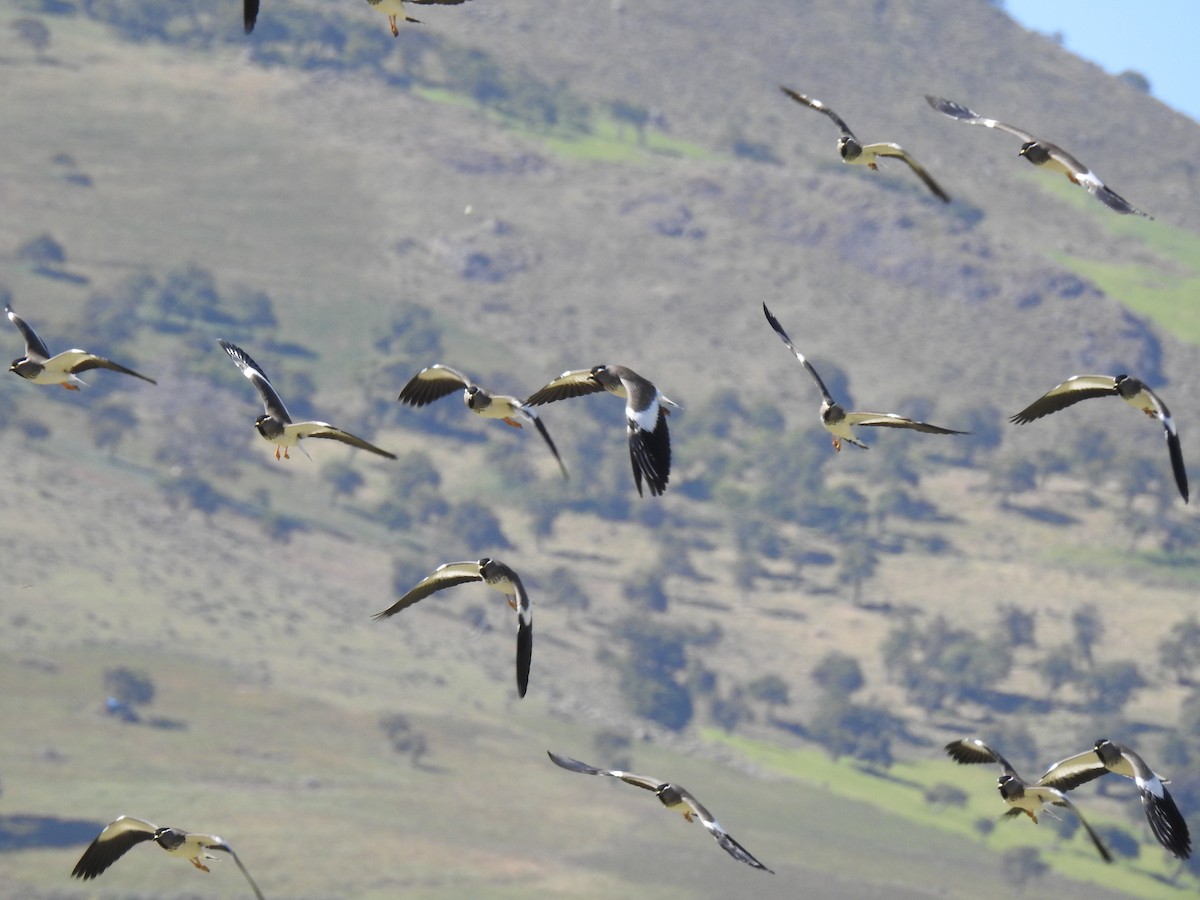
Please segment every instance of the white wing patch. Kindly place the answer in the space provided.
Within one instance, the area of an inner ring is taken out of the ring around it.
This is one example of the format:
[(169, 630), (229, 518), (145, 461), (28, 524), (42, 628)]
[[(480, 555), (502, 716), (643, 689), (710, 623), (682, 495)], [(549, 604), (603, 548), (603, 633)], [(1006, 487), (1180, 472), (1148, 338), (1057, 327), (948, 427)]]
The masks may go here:
[(661, 397), (660, 393), (656, 392), (653, 402), (645, 409), (639, 411), (627, 404), (626, 409), (627, 419), (644, 432), (653, 433), (657, 427)]

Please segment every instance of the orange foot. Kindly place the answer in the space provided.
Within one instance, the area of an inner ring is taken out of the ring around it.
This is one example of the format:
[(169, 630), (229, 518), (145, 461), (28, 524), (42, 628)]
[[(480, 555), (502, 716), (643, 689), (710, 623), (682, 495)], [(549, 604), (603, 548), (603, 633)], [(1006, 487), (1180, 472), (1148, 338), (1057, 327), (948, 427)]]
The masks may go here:
[(277, 447), (275, 454), (277, 461), (280, 459), (281, 448), (278, 444)]
[(506, 597), (508, 604), (513, 610), (517, 609), (516, 601), (514, 597), (510, 595), (506, 595)]
[(77, 391), (80, 389), (77, 385), (66, 382), (62, 382), (62, 387), (67, 390)]
[(195, 858), (190, 860), (195, 867), (201, 870), (206, 872), (210, 872), (210, 869), (197, 858)]
[(832, 442), (835, 452), (840, 452), (841, 446), (841, 440), (835, 437)]
[(397, 25), (397, 17), (394, 15), (389, 15), (388, 18), (392, 33), (394, 37), (398, 37), (399, 31)]
[(868, 168), (869, 168), (874, 171), (878, 171), (878, 167), (877, 164), (872, 162), (873, 163), (868, 163)]
[(517, 428), (522, 428), (522, 424), (511, 417), (505, 417), (502, 421), (511, 426)]

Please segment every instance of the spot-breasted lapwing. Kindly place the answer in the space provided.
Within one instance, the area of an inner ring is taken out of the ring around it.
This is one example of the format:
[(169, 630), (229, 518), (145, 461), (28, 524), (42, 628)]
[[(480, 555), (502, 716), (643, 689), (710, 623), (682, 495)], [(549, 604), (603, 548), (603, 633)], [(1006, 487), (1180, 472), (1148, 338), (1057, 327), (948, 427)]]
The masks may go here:
[(527, 404), (512, 396), (495, 394), (476, 384), (467, 376), (448, 366), (435, 364), (422, 370), (412, 377), (402, 390), (397, 400), (405, 404), (420, 408), (459, 390), (463, 391), (463, 400), (468, 409), (480, 416), (500, 420), (516, 428), (522, 428), (522, 421), (532, 423), (540, 433), (559, 465), (565, 480), (569, 476), (554, 443), (540, 418)]
[(406, 14), (405, 3), (420, 5), (460, 5), (468, 0), (366, 0), (371, 7), (386, 15), (394, 37), (399, 35), (397, 20), (402, 17), (405, 22), (420, 24), (420, 20), (411, 17)]
[(516, 677), (519, 695), (523, 698), (527, 691), (531, 664), (533, 633), (533, 619), (531, 602), (517, 573), (505, 564), (486, 557), (477, 561), (445, 562), (387, 609), (373, 616), (377, 620), (387, 618), (442, 589), (469, 582), (482, 582), (505, 595), (508, 603), (518, 614), (518, 629), (516, 651)]
[(680, 813), (689, 822), (697, 820), (707, 829), (721, 847), (734, 858), (753, 867), (773, 874), (773, 872), (761, 863), (731, 836), (725, 830), (706, 808), (702, 805), (685, 789), (677, 785), (652, 778), (623, 771), (598, 769), (576, 760), (547, 751), (550, 758), (555, 764), (570, 771), (585, 774), (612, 777), (653, 793), (663, 805)]
[(25, 344), (25, 355), (11, 362), (9, 370), (23, 378), (36, 384), (58, 384), (69, 390), (76, 390), (87, 384), (77, 377), (78, 373), (96, 369), (107, 369), (133, 376), (153, 384), (154, 380), (122, 365), (79, 349), (71, 349), (52, 356), (44, 343), (30, 326), (6, 304), (5, 311), (8, 318), (22, 334)]
[(1063, 806), (1075, 813), (1102, 858), (1107, 862), (1112, 862), (1111, 855), (1096, 833), (1071, 801), (1058, 789), (1038, 783), (1030, 784), (1021, 778), (1003, 756), (977, 738), (955, 740), (945, 746), (946, 753), (961, 764), (997, 763), (1002, 771), (998, 781), (998, 789), (1002, 798), (1010, 808), (1005, 814), (1010, 816), (1025, 813), (1037, 824), (1037, 813), (1046, 805)]
[(764, 303), (763, 310), (770, 325), (811, 376), (823, 397), (819, 412), (821, 423), (832, 436), (834, 451), (840, 451), (843, 440), (866, 450), (866, 445), (854, 436), (853, 428), (859, 426), (903, 428), (934, 434), (966, 434), (967, 432), (957, 431), (906, 418), (893, 413), (863, 412), (848, 411), (834, 400), (816, 370), (801, 352), (797, 349), (780, 324)]
[(1039, 780), (1038, 785), (1047, 785), (1066, 791), (1111, 772), (1132, 779), (1137, 786), (1150, 827), (1160, 844), (1178, 858), (1186, 859), (1191, 853), (1190, 833), (1186, 822), (1165, 785), (1168, 781), (1152, 771), (1141, 757), (1124, 745), (1102, 738), (1089, 750), (1053, 764)]
[(651, 495), (661, 495), (668, 485), (671, 453), (667, 419), (671, 407), (680, 408), (651, 382), (625, 366), (613, 365), (599, 365), (589, 369), (568, 371), (533, 393), (525, 402), (532, 406), (604, 391), (625, 399), (628, 441), (635, 484), (640, 496), (644, 477)]
[(263, 900), (263, 895), (236, 853), (222, 838), (210, 834), (192, 833), (173, 827), (159, 827), (143, 819), (122, 815), (105, 827), (84, 852), (72, 872), (72, 876), (84, 880), (94, 879), (105, 871), (135, 845), (151, 840), (171, 855), (187, 859), (198, 869), (209, 872), (204, 860), (217, 859), (207, 851), (219, 851), (230, 855), (246, 878), (258, 900)]
[(1106, 186), (1094, 172), (1059, 146), (1039, 139), (1024, 130), (994, 119), (981, 116), (961, 104), (931, 95), (926, 95), (926, 99), (931, 107), (947, 116), (964, 123), (978, 125), (1003, 131), (1015, 136), (1023, 142), (1019, 154), (1033, 164), (1048, 170), (1062, 173), (1073, 183), (1083, 187), (1107, 206), (1119, 213), (1139, 215), (1150, 219), (1154, 218), (1131, 205), (1128, 201)]
[(1179, 491), (1186, 504), (1189, 495), (1187, 475), (1175, 424), (1165, 403), (1141, 380), (1121, 374), (1115, 376), (1099, 375), (1085, 375), (1073, 376), (1049, 391), (1009, 419), (1016, 424), (1025, 424), (1086, 399), (1096, 397), (1117, 396), (1162, 424), (1167, 442), (1174, 477)]
[(894, 158), (905, 162), (934, 195), (944, 202), (950, 202), (950, 198), (940, 186), (916, 160), (898, 144), (891, 142), (864, 144), (860, 142), (842, 118), (823, 102), (781, 85), (781, 91), (796, 102), (825, 114), (837, 125), (841, 133), (838, 143), (838, 150), (844, 164), (863, 165), (877, 171), (879, 158)]
[(309, 438), (330, 439), (392, 459), (396, 459), (395, 455), (327, 423), (318, 421), (293, 422), (280, 397), (261, 368), (239, 347), (225, 340), (219, 340), (220, 344), (258, 391), (264, 404), (264, 413), (255, 419), (255, 426), (262, 437), (276, 445), (275, 457), (278, 461), (282, 449), (284, 458), (289, 458), (288, 449), (299, 444), (301, 440)]

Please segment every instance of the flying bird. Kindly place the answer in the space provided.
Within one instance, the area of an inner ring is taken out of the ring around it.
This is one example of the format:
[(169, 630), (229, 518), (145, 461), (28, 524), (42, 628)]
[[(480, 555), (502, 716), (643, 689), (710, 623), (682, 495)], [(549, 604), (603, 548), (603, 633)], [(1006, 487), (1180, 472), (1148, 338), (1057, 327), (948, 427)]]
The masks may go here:
[(654, 793), (663, 805), (680, 813), (689, 822), (698, 819), (724, 850), (737, 860), (758, 869), (775, 874), (761, 863), (731, 836), (725, 830), (715, 818), (685, 789), (677, 785), (652, 778), (622, 771), (597, 769), (577, 760), (547, 751), (550, 758), (556, 765), (573, 772), (592, 775), (613, 777), (632, 785)]
[(419, 371), (403, 388), (398, 398), (400, 402), (419, 408), (427, 405), (458, 390), (462, 390), (464, 404), (477, 415), (487, 418), (498, 419), (515, 428), (522, 428), (522, 420), (533, 424), (540, 433), (559, 465), (565, 480), (569, 475), (545, 426), (533, 410), (517, 398), (511, 396), (495, 394), (475, 384), (465, 375), (447, 366), (435, 364)]
[(844, 163), (865, 166), (876, 171), (878, 158), (894, 158), (905, 162), (925, 184), (932, 193), (944, 202), (950, 202), (950, 198), (938, 184), (918, 162), (898, 144), (890, 142), (862, 145), (842, 118), (823, 102), (781, 85), (781, 91), (796, 102), (825, 114), (837, 125), (841, 132), (838, 144), (838, 150)]
[(299, 444), (301, 440), (309, 438), (330, 439), (392, 459), (396, 459), (395, 455), (324, 422), (315, 421), (293, 422), (282, 401), (264, 372), (244, 350), (228, 341), (221, 339), (219, 343), (259, 392), (264, 404), (264, 413), (256, 418), (255, 427), (263, 438), (277, 445), (275, 455), (278, 461), (282, 449), (284, 458), (289, 458), (288, 449)]
[(374, 616), (375, 620), (385, 619), (442, 589), (470, 582), (482, 582), (505, 595), (509, 605), (518, 613), (518, 627), (516, 651), (516, 678), (520, 698), (524, 697), (527, 691), (531, 663), (533, 634), (533, 619), (531, 602), (517, 573), (505, 564), (486, 557), (477, 561), (446, 562), (410, 590), (390, 607)]
[(979, 739), (971, 738), (952, 741), (945, 746), (946, 753), (961, 764), (997, 763), (1002, 770), (997, 784), (1001, 797), (1010, 808), (1004, 815), (1018, 815), (1024, 813), (1037, 823), (1037, 813), (1046, 805), (1062, 806), (1071, 810), (1076, 815), (1103, 859), (1107, 862), (1112, 862), (1111, 855), (1097, 834), (1074, 805), (1062, 791), (1039, 782), (1035, 785), (1025, 781), (1018, 775), (1005, 758)]
[(794, 345), (780, 324), (764, 303), (763, 308), (767, 321), (812, 377), (822, 395), (822, 402), (819, 413), (822, 424), (833, 437), (833, 448), (840, 452), (842, 440), (864, 449), (869, 448), (854, 436), (853, 428), (857, 426), (871, 426), (903, 428), (934, 434), (967, 434), (968, 432), (956, 431), (902, 417), (893, 413), (859, 412), (847, 411), (833, 399), (814, 367)]
[(399, 35), (397, 20), (401, 16), (406, 22), (420, 24), (420, 20), (408, 16), (405, 11), (405, 3), (421, 5), (460, 5), (468, 0), (366, 0), (372, 7), (387, 16), (394, 37)]
[(1153, 772), (1141, 757), (1124, 745), (1102, 738), (1089, 750), (1053, 764), (1037, 782), (1065, 791), (1081, 785), (1110, 772), (1132, 779), (1137, 786), (1150, 827), (1160, 844), (1178, 858), (1187, 859), (1191, 852), (1190, 835), (1187, 823), (1166, 787), (1167, 780)]
[(1122, 374), (1114, 376), (1098, 375), (1084, 375), (1074, 376), (1055, 387), (1021, 411), (1009, 418), (1013, 424), (1025, 424), (1083, 400), (1095, 397), (1118, 396), (1126, 402), (1162, 424), (1167, 442), (1173, 473), (1179, 491), (1186, 504), (1189, 496), (1188, 482), (1179, 439), (1175, 424), (1165, 403), (1141, 380)]
[(670, 440), (666, 418), (670, 411), (669, 407), (679, 408), (678, 404), (668, 398), (649, 381), (625, 366), (599, 365), (590, 369), (567, 371), (531, 395), (525, 402), (527, 406), (536, 406), (555, 401), (606, 391), (627, 400), (626, 411), (628, 442), (635, 484), (641, 496), (643, 477), (652, 496), (661, 495), (667, 487), (671, 460)]
[(1115, 192), (1106, 186), (1094, 172), (1060, 147), (1047, 141), (1043, 141), (1023, 130), (991, 118), (981, 116), (961, 104), (927, 94), (925, 98), (931, 107), (945, 115), (967, 124), (979, 125), (1009, 133), (1019, 138), (1023, 142), (1019, 154), (1034, 165), (1062, 173), (1073, 183), (1083, 187), (1107, 206), (1119, 213), (1137, 215), (1152, 219), (1148, 214), (1136, 208)]
[(263, 894), (233, 849), (220, 837), (210, 834), (190, 833), (174, 827), (159, 827), (143, 819), (122, 815), (105, 827), (84, 852), (72, 871), (72, 876), (84, 880), (94, 879), (105, 871), (135, 845), (152, 840), (171, 855), (187, 859), (198, 869), (206, 872), (210, 871), (202, 860), (217, 859), (207, 851), (227, 852), (233, 859), (251, 887), (256, 898), (263, 900)]
[(8, 319), (20, 330), (25, 342), (25, 355), (11, 362), (9, 370), (23, 378), (36, 384), (59, 384), (69, 390), (77, 390), (87, 384), (77, 377), (78, 373), (96, 369), (108, 369), (136, 377), (155, 385), (154, 380), (105, 358), (94, 355), (80, 349), (71, 349), (52, 356), (44, 343), (32, 328), (6, 304), (5, 309)]

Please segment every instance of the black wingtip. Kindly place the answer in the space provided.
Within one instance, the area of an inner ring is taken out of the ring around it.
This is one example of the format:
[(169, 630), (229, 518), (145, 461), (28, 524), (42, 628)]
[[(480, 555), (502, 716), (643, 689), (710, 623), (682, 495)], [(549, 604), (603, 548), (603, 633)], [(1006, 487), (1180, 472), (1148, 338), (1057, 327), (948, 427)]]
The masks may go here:
[(244, 0), (244, 33), (249, 34), (254, 30), (259, 9), (259, 4), (260, 0)]
[(1184, 502), (1188, 504), (1189, 496), (1189, 489), (1186, 468), (1183, 460), (1181, 446), (1177, 435), (1166, 429), (1166, 436), (1175, 482)]
[(516, 675), (519, 697), (524, 698), (527, 692), (531, 667), (533, 632), (532, 624), (526, 624), (522, 622), (519, 627), (517, 641), (516, 668)]

